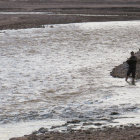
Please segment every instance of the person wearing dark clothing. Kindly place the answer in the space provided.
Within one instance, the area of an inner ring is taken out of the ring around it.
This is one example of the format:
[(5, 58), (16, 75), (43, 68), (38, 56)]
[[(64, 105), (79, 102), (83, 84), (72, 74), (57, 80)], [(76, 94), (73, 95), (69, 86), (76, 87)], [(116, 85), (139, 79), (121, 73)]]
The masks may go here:
[(134, 53), (135, 52), (131, 52), (131, 57), (126, 61), (129, 67), (128, 68), (126, 79), (127, 82), (129, 76), (130, 76), (131, 73), (132, 77), (132, 84), (135, 84), (135, 80), (136, 70), (137, 58)]

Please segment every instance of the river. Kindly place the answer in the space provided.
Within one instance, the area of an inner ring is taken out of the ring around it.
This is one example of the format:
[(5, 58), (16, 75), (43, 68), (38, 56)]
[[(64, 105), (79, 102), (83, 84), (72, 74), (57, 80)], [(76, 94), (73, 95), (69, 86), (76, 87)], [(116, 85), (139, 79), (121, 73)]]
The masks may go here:
[[(129, 56), (131, 51), (138, 51), (140, 44), (140, 21), (118, 21), (116, 22), (106, 22), (78, 23), (54, 25), (46, 25), (45, 28), (20, 29), (16, 30), (4, 30), (0, 31), (0, 140), (6, 140), (11, 137), (27, 134), (43, 126), (50, 128), (52, 126), (64, 124), (66, 122), (72, 120), (80, 120), (81, 123), (76, 128), (91, 127), (97, 127), (94, 124), (100, 123), (102, 128), (102, 126), (124, 124), (139, 123), (140, 113), (140, 83), (137, 79), (136, 86), (128, 85), (124, 79), (114, 78), (109, 75), (113, 67), (118, 65), (126, 60)], [(83, 126), (81, 122), (95, 122), (90, 126)], [(117, 115), (113, 115), (114, 112)]]

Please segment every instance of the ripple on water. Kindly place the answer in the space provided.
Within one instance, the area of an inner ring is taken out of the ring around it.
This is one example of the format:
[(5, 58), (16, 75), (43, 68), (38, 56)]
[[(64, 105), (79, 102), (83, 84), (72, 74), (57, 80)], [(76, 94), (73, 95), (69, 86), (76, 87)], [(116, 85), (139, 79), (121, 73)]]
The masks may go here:
[(123, 79), (111, 78), (110, 73), (111, 69), (115, 66), (126, 60), (129, 56), (129, 52), (132, 51), (132, 44), (133, 46), (133, 51), (137, 51), (139, 49), (140, 35), (139, 21), (124, 21), (120, 22), (108, 22), (80, 23), (76, 24), (54, 25), (54, 29), (47, 26), (45, 28), (13, 30), (6, 30), (0, 33), (1, 38), (0, 45), (0, 111), (1, 109), (0, 118), (0, 124), (9, 123), (9, 125), (15, 122), (48, 119), (70, 120), (71, 118), (79, 120), (91, 120), (89, 119), (99, 120), (107, 118), (107, 123), (111, 123), (117, 117), (126, 116), (132, 112), (132, 116), (138, 118), (139, 106), (139, 102), (140, 98), (139, 93), (139, 81), (134, 88), (134, 86), (127, 85)]

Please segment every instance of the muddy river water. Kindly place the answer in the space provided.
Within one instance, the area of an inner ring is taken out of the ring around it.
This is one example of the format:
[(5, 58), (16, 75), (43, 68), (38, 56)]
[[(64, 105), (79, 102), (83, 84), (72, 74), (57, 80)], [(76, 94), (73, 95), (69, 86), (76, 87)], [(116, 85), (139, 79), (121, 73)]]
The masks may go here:
[[(119, 21), (115, 22), (105, 22), (81, 23), (58, 25), (46, 25), (45, 28), (10, 30), (6, 30), (0, 31), (0, 139), (5, 140), (11, 137), (27, 134), (43, 126), (49, 128), (54, 125), (63, 124), (67, 121), (74, 120), (81, 120), (77, 128), (92, 127), (98, 127), (94, 124), (100, 123), (100, 126), (136, 123), (140, 123), (140, 83), (137, 79), (136, 86), (128, 85), (124, 79), (113, 78), (109, 75), (113, 67), (121, 63), (127, 59), (131, 51), (138, 51), (140, 47), (140, 21)], [(83, 127), (82, 122), (92, 122), (92, 125), (84, 126)]]

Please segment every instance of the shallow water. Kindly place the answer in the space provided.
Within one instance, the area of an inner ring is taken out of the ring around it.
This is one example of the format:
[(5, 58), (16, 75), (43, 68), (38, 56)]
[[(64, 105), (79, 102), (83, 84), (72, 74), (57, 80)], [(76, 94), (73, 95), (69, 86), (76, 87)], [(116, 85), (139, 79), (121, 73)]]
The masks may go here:
[[(0, 134), (1, 139), (5, 140), (13, 136), (20, 136), (24, 134), (19, 132), (15, 134), (16, 131), (8, 128), (16, 125), (16, 130), (21, 127), (20, 122), (29, 122), (35, 121), (36, 126), (35, 129), (41, 127), (42, 123), (36, 123), (38, 122), (47, 121), (51, 119), (56, 120), (56, 122), (74, 119), (82, 121), (87, 121), (97, 122), (104, 121), (103, 125), (115, 124), (116, 125), (126, 118), (133, 118), (132, 122), (127, 120), (125, 124), (137, 122), (138, 123), (140, 104), (140, 81), (137, 81), (136, 86), (128, 85), (123, 79), (113, 78), (109, 75), (113, 67), (121, 63), (127, 59), (131, 51), (138, 51), (140, 44), (140, 21), (122, 21), (120, 22), (105, 22), (83, 23), (59, 25), (53, 25), (53, 28), (46, 26), (45, 28), (31, 29), (9, 30), (1, 31), (0, 34), (0, 122), (1, 126), (0, 129), (2, 132), (7, 131), (7, 134), (4, 133)], [(27, 125), (25, 125), (25, 134), (29, 130)], [(117, 113), (117, 115), (112, 115), (113, 111)]]

